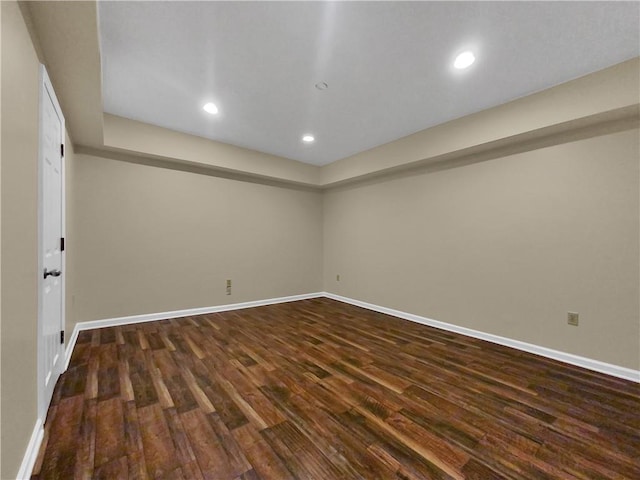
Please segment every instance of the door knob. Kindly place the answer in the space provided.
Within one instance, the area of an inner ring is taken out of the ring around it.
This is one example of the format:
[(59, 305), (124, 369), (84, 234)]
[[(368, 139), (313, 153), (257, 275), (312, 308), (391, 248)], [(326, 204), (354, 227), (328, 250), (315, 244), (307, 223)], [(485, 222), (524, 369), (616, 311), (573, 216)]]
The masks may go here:
[(44, 274), (44, 279), (45, 279), (49, 276), (58, 277), (60, 276), (62, 272), (59, 270), (47, 270), (45, 267)]

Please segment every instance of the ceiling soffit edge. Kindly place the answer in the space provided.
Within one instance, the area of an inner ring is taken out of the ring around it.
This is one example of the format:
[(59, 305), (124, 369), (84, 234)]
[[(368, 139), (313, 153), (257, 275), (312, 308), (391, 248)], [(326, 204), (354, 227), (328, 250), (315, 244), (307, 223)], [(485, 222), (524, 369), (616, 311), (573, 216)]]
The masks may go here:
[[(165, 129), (160, 130), (215, 148), (226, 149), (227, 156), (239, 152), (251, 160), (238, 165), (215, 163), (210, 154), (204, 162), (202, 154), (197, 160), (138, 148), (128, 151), (134, 156), (162, 159), (166, 168), (174, 161), (179, 169), (188, 163), (192, 169), (199, 165), (207, 171), (218, 171), (227, 174), (297, 185), (325, 188), (372, 176), (388, 174), (433, 162), (450, 161), (485, 150), (504, 148), (503, 142), (533, 145), (541, 138), (556, 135), (555, 143), (568, 131), (591, 128), (596, 133), (595, 125), (585, 126), (584, 122), (629, 125), (629, 115), (639, 104), (638, 85), (639, 57), (620, 64), (517, 100), (439, 125), (320, 167)], [(84, 148), (125, 152), (110, 135), (105, 115), (102, 110), (101, 72), (96, 1), (82, 2), (29, 2), (25, 23), (31, 24), (34, 46), (46, 60), (50, 74), (63, 108), (74, 143)], [(461, 129), (471, 121), (482, 127), (467, 144), (449, 144), (437, 151), (424, 147), (434, 134), (449, 131), (459, 137)], [(61, 25), (83, 25), (81, 29), (73, 28), (82, 38), (54, 35)], [(505, 117), (508, 125), (517, 128), (504, 132)], [(523, 120), (537, 115), (537, 123)], [(161, 128), (143, 124), (148, 128)]]
[[(111, 147), (96, 148), (90, 146), (76, 145), (76, 153), (90, 155), (144, 165), (170, 169), (280, 187), (307, 190), (323, 190), (348, 187), (365, 183), (382, 181), (403, 176), (455, 168), (551, 146), (638, 128), (640, 127), (640, 104), (635, 104), (526, 132), (425, 158), (415, 161), (345, 177), (337, 181), (321, 183), (321, 181), (307, 182), (264, 174), (259, 174), (241, 170), (154, 154)], [(327, 167), (317, 167), (320, 171)]]

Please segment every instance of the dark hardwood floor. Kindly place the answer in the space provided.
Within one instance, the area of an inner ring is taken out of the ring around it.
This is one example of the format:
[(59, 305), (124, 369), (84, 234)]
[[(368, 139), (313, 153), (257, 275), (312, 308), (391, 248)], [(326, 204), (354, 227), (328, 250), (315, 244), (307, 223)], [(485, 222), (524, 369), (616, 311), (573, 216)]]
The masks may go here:
[(39, 479), (268, 479), (513, 479), (640, 479), (640, 389), (639, 385), (486, 342), (427, 327), (323, 298), (221, 313), (81, 332), (68, 370), (59, 380), (45, 426), (45, 436), (32, 478)]

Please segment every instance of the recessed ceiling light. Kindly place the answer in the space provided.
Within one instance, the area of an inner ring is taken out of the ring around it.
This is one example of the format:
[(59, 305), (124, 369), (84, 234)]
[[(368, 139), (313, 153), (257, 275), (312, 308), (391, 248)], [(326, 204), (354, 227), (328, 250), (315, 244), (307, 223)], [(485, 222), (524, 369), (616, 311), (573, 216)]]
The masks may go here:
[(216, 105), (214, 103), (208, 102), (210, 103), (206, 103), (203, 107), (203, 111), (204, 110), (208, 113), (212, 114), (213, 115), (218, 113), (218, 109)]
[(315, 140), (314, 136), (309, 134), (305, 134), (302, 138), (302, 141), (308, 143), (310, 143), (314, 141)]
[(457, 56), (454, 62), (454, 67), (458, 69), (463, 69), (467, 68), (474, 63), (475, 59), (473, 52), (469, 51), (465, 51)]
[(315, 84), (315, 88), (319, 90), (324, 90), (328, 89), (328, 84), (325, 82), (319, 82)]

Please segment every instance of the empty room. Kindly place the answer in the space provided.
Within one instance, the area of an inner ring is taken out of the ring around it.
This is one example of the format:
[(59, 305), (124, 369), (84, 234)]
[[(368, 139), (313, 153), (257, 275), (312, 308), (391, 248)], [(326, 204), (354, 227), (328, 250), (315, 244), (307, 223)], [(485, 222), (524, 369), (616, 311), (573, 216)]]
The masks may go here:
[(0, 479), (367, 480), (480, 479), (640, 479), (640, 2), (165, 1), (1, 1), (0, 320)]

